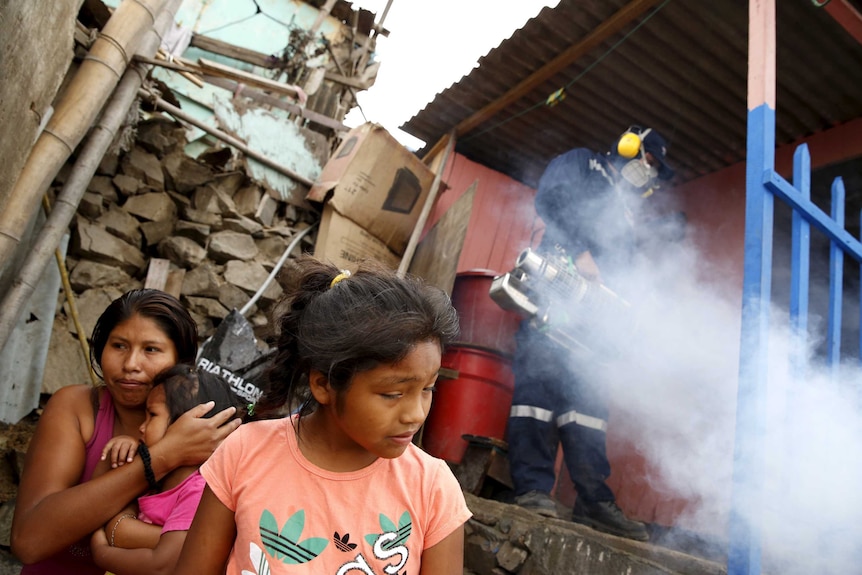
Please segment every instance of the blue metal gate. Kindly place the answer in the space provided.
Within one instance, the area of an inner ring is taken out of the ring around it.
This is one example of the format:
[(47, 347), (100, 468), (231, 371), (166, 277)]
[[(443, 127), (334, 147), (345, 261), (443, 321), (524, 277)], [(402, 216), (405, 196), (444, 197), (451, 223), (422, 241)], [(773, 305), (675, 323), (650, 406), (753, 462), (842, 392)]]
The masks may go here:
[(830, 243), (828, 326), (826, 350), (828, 364), (836, 376), (840, 364), (844, 258), (845, 254), (862, 264), (862, 244), (844, 229), (845, 186), (839, 177), (832, 183), (831, 214), (827, 215), (810, 200), (810, 161), (807, 145), (798, 146), (794, 156), (793, 183), (789, 183), (775, 171), (775, 0), (749, 0), (749, 90), (746, 183), (746, 211), (742, 322), (732, 501), (729, 538), (728, 575), (758, 575), (761, 571), (761, 526), (749, 518), (762, 516), (763, 504), (764, 446), (766, 413), (767, 359), (773, 242), (774, 199), (785, 202), (792, 210), (790, 316), (798, 350), (803, 351), (807, 344), (810, 231), (812, 226), (824, 233)]

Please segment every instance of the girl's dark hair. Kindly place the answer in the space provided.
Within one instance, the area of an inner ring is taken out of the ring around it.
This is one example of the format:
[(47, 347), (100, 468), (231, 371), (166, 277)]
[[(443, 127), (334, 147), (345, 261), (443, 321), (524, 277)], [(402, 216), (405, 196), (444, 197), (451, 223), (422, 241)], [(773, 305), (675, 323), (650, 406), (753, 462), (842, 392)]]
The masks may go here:
[(178, 356), (178, 362), (193, 363), (197, 352), (198, 337), (196, 323), (183, 305), (173, 296), (163, 291), (154, 289), (135, 289), (127, 292), (109, 304), (98, 320), (93, 331), (90, 352), (90, 361), (95, 372), (101, 377), (101, 357), (111, 332), (117, 325), (127, 320), (136, 314), (154, 321), (174, 343)]
[(400, 277), (393, 271), (371, 261), (363, 262), (354, 274), (331, 285), (341, 270), (308, 256), (301, 256), (294, 261), (285, 296), (276, 309), (277, 351), (268, 372), (268, 390), (255, 407), (257, 415), (298, 408), (300, 416), (310, 413), (317, 405), (308, 388), (308, 375), (313, 369), (326, 375), (332, 388), (340, 392), (347, 388), (355, 374), (402, 360), (419, 342), (436, 341), (444, 347), (456, 339), (459, 332), (458, 316), (445, 292), (413, 276)]
[(227, 381), (217, 376), (204, 371), (197, 371), (192, 364), (185, 363), (176, 365), (160, 373), (154, 380), (154, 387), (160, 385), (164, 386), (167, 406), (171, 424), (188, 410), (200, 404), (210, 401), (216, 402), (214, 408), (203, 417), (208, 418), (232, 406), (237, 407), (239, 413), (239, 401)]

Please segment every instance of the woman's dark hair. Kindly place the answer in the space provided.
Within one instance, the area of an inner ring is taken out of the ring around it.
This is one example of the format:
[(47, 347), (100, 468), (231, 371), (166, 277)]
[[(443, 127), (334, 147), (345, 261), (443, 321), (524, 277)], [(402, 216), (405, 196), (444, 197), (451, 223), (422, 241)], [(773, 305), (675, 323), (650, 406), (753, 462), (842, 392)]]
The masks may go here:
[(217, 376), (204, 371), (196, 370), (192, 364), (185, 363), (176, 365), (160, 373), (154, 380), (154, 387), (161, 385), (164, 386), (170, 421), (171, 424), (190, 409), (200, 404), (210, 401), (216, 402), (214, 408), (203, 417), (208, 418), (232, 406), (237, 407), (239, 413), (239, 401), (228, 382)]
[(101, 377), (101, 357), (111, 332), (118, 325), (136, 314), (154, 321), (173, 342), (176, 348), (179, 362), (193, 363), (197, 352), (198, 337), (196, 323), (183, 305), (173, 296), (163, 291), (154, 289), (135, 289), (127, 292), (109, 304), (98, 320), (93, 331), (90, 352), (90, 361), (95, 372)]
[(459, 332), (458, 315), (445, 292), (413, 276), (400, 277), (393, 271), (373, 262), (363, 262), (354, 274), (333, 284), (342, 270), (308, 256), (301, 256), (294, 261), (285, 296), (276, 309), (277, 352), (267, 373), (269, 388), (255, 408), (257, 414), (271, 413), (286, 408), (299, 408), (300, 417), (317, 407), (308, 387), (308, 376), (312, 369), (324, 373), (337, 393), (347, 389), (355, 374), (402, 360), (418, 343), (437, 340), (443, 348), (456, 339)]

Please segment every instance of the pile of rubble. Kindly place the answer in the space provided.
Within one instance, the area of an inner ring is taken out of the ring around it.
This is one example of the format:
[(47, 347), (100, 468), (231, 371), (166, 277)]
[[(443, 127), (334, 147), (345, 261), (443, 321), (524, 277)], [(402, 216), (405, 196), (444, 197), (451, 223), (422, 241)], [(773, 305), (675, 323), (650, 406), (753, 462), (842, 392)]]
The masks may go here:
[[(106, 155), (89, 185), (74, 220), (66, 261), (83, 332), (89, 335), (98, 316), (112, 299), (129, 289), (143, 287), (155, 261), (165, 264), (164, 289), (177, 295), (194, 316), (202, 339), (211, 335), (222, 319), (233, 309), (242, 309), (265, 283), (272, 270), (296, 235), (310, 226), (320, 217), (313, 210), (281, 202), (276, 195), (249, 178), (229, 148), (211, 148), (194, 159), (183, 151), (186, 143), (184, 127), (170, 119), (155, 117), (137, 124), (135, 141), (128, 151)], [(76, 341), (67, 303), (58, 313), (42, 392), (53, 393), (51, 386), (86, 382), (86, 369)], [(245, 314), (261, 338), (268, 332), (270, 306), (283, 294), (277, 281), (272, 281)], [(70, 382), (68, 377), (53, 378), (52, 372), (69, 375), (69, 361), (78, 366), (85, 379)], [(305, 235), (290, 256), (313, 250), (313, 234)], [(56, 183), (62, 185), (65, 177), (62, 171)]]

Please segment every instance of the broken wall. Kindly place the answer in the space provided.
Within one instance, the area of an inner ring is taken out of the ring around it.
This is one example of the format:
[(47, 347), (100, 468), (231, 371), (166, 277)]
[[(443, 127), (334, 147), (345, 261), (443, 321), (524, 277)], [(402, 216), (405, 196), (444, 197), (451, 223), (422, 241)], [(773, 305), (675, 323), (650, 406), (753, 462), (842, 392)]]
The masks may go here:
[(0, 174), (0, 207), (4, 204), (26, 160), (43, 121), (50, 112), (50, 107), (73, 58), (73, 39), (76, 26), (76, 17), (83, 0), (67, 0), (60, 2), (4, 2), (0, 14), (0, 126), (15, 126), (14, 130), (4, 130), (4, 135), (0, 142), (0, 156), (2, 163)]

